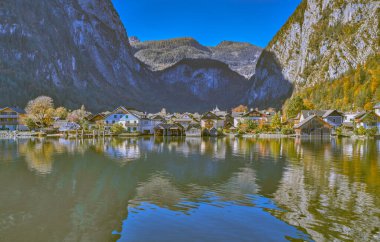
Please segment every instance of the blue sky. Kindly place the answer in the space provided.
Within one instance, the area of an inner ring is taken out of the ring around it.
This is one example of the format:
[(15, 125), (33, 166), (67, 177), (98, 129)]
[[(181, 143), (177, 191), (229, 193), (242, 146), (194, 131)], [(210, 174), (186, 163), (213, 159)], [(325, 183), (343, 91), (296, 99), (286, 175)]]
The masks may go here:
[(143, 40), (159, 40), (180, 37), (192, 37), (198, 40), (201, 44), (209, 46), (214, 46), (224, 40), (248, 42), (265, 48), (267, 44), (295, 10), (301, 0), (112, 0), (125, 26), (129, 36), (136, 36)]

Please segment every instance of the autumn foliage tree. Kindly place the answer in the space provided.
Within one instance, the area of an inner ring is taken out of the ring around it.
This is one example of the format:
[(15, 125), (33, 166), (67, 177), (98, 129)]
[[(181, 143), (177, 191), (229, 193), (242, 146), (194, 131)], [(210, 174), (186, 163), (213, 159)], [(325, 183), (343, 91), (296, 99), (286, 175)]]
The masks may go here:
[(64, 107), (58, 107), (55, 111), (55, 116), (58, 118), (62, 120), (66, 119), (68, 114), (68, 110)]
[(248, 111), (248, 107), (243, 105), (240, 105), (232, 109), (232, 112), (247, 112)]
[(285, 111), (287, 118), (292, 118), (296, 116), (302, 110), (306, 109), (306, 107), (303, 100), (300, 96), (295, 96), (288, 100), (287, 101), (285, 104)]
[(306, 106), (317, 109), (337, 109), (342, 111), (359, 110), (366, 110), (368, 111), (373, 109), (373, 105), (380, 101), (380, 55), (377, 54), (367, 59), (366, 63), (358, 65), (356, 68), (349, 71), (341, 77), (330, 82), (324, 82), (318, 83), (299, 92), (298, 95), (303, 99)]
[(53, 123), (54, 119), (55, 112), (54, 108), (53, 99), (49, 97), (45, 96), (40, 96), (35, 99), (30, 101), (29, 101), (25, 109), (27, 115), (26, 119), (26, 123), (28, 123), (32, 126), (34, 126), (40, 128), (48, 127), (49, 126)]
[(272, 118), (271, 123), (271, 127), (272, 129), (277, 131), (281, 129), (281, 118), (279, 113), (276, 113)]
[(88, 111), (87, 111), (84, 105), (82, 105), (81, 108), (73, 111), (68, 114), (67, 119), (72, 122), (80, 123), (80, 124), (84, 122), (86, 117), (90, 115), (92, 113)]

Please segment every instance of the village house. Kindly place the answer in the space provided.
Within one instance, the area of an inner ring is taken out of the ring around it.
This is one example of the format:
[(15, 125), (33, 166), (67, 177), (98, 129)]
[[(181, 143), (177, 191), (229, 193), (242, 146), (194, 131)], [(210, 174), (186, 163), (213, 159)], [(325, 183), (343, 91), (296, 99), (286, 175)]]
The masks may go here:
[(211, 112), (217, 116), (221, 118), (223, 118), (229, 113), (226, 111), (222, 111), (216, 106)]
[(380, 102), (378, 103), (374, 106), (374, 110), (377, 115), (380, 116)]
[(185, 130), (180, 124), (176, 123), (161, 123), (154, 128), (155, 131), (154, 132), (155, 136), (181, 136), (185, 135)]
[(380, 116), (375, 112), (377, 111), (368, 111), (370, 112), (365, 112), (360, 114), (355, 117), (355, 122), (356, 128), (363, 127), (366, 129), (377, 128), (377, 133), (379, 133), (380, 129)]
[(311, 115), (310, 115), (306, 118), (305, 118), (294, 126), (295, 132), (297, 136), (307, 135), (320, 136), (329, 136), (331, 133), (333, 126), (329, 123), (325, 121), (322, 117), (315, 114)]
[(81, 128), (82, 127), (78, 124), (74, 122), (64, 121), (61, 120), (54, 123), (53, 127), (58, 129), (59, 132), (64, 132), (80, 130)]
[(173, 118), (173, 122), (181, 124), (186, 130), (190, 124), (196, 121), (191, 117), (190, 113), (185, 113), (183, 114), (179, 114), (175, 117)]
[(144, 115), (143, 113), (132, 109), (128, 109), (122, 106), (116, 109), (107, 116), (105, 118), (105, 127), (109, 129), (111, 126), (117, 123), (123, 126), (126, 131), (134, 133), (135, 132), (141, 132), (141, 121)]
[(162, 116), (158, 115), (154, 116), (149, 117), (151, 118), (145, 117), (141, 118), (140, 127), (141, 125), (140, 129), (142, 134), (154, 134), (155, 132), (155, 127), (159, 125), (160, 124), (165, 122), (165, 120)]
[(336, 110), (302, 110), (298, 116), (297, 115), (298, 122), (296, 122), (296, 124), (302, 122), (311, 116), (316, 116), (321, 118), (326, 122), (328, 123), (334, 128), (338, 127), (342, 125), (344, 119), (344, 115), (340, 112)]
[(347, 112), (343, 114), (343, 120), (342, 127), (347, 131), (353, 131), (355, 127), (355, 117), (359, 116), (360, 115), (366, 113), (364, 112)]
[(7, 130), (14, 131), (16, 130), (25, 131), (29, 129), (24, 125), (22, 120), (25, 116), (25, 112), (24, 110), (19, 108), (6, 107), (4, 108), (0, 108), (0, 130)]
[(234, 126), (237, 127), (239, 126), (239, 123), (243, 123), (248, 121), (250, 120), (255, 122), (259, 124), (262, 123), (266, 123), (268, 120), (267, 115), (264, 113), (257, 110), (255, 110), (251, 109), (251, 111), (241, 114), (232, 114), (235, 116), (234, 119)]
[(210, 111), (201, 116), (201, 127), (208, 130), (222, 128), (224, 127), (224, 120), (220, 117), (213, 113), (213, 112)]
[(191, 137), (198, 137), (202, 136), (202, 128), (200, 124), (194, 122), (189, 124), (185, 131), (186, 136)]
[(89, 125), (89, 129), (95, 129), (103, 125), (104, 125), (106, 115), (103, 113), (99, 113), (97, 114), (88, 116), (86, 119), (88, 121)]

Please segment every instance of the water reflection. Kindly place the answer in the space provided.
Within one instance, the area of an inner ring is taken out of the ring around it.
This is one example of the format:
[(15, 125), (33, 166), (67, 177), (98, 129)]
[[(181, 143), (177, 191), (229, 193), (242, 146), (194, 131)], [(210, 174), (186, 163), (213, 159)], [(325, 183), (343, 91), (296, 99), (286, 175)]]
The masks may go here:
[[(251, 240), (253, 235), (260, 240), (311, 239), (319, 241), (342, 240), (362, 240), (369, 241), (379, 239), (380, 219), (380, 141), (339, 139), (316, 140), (289, 139), (187, 138), (150, 137), (146, 138), (69, 140), (59, 139), (0, 140), (0, 183), (4, 185), (0, 192), (0, 237), (12, 241), (19, 241), (29, 237), (31, 241), (106, 241), (120, 236), (121, 240), (148, 240), (154, 238), (170, 239), (164, 231), (173, 226), (182, 234), (172, 232), (171, 238), (175, 240), (190, 240), (189, 234), (211, 240)], [(198, 229), (194, 235), (194, 227)], [(112, 231), (118, 231), (115, 236)]]

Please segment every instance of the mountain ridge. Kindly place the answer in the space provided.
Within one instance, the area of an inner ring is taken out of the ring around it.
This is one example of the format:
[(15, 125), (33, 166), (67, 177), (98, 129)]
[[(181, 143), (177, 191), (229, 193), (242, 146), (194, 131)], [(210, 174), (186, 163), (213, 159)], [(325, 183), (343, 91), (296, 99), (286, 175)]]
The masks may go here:
[[(143, 111), (156, 111), (164, 107), (174, 111), (188, 110), (205, 111), (220, 102), (224, 104), (225, 108), (230, 108), (235, 104), (236, 94), (224, 90), (228, 87), (207, 85), (210, 81), (210, 77), (217, 76), (225, 83), (232, 82), (220, 76), (221, 74), (239, 79), (236, 74), (224, 65), (205, 66), (196, 68), (188, 63), (181, 61), (179, 70), (191, 70), (197, 75), (183, 75), (190, 84), (179, 88), (183, 91), (183, 95), (170, 85), (166, 75), (150, 71), (148, 67), (133, 56), (133, 50), (130, 45), (127, 33), (118, 15), (110, 1), (90, 0), (41, 0), (34, 4), (26, 0), (5, 0), (0, 3), (0, 102), (2, 106), (17, 106), (24, 107), (28, 101), (39, 95), (47, 95), (53, 97), (57, 105), (64, 105), (71, 109), (79, 108), (83, 104), (89, 109), (95, 112), (99, 111), (110, 110), (120, 105), (132, 106)], [(216, 96), (219, 91), (223, 94), (223, 100), (211, 100), (211, 96)], [(203, 86), (202, 95), (191, 91)], [(211, 94), (210, 99), (205, 98), (204, 93)], [(203, 81), (205, 85), (199, 85)]]
[(238, 73), (248, 79), (252, 77), (254, 74), (256, 63), (261, 53), (261, 48), (245, 42), (225, 41), (220, 42), (217, 46), (213, 47), (205, 46), (201, 45), (198, 41), (191, 37), (177, 38), (165, 40), (149, 41), (139, 41), (137, 37), (132, 37), (131, 45), (134, 51), (134, 56), (141, 61), (149, 66), (152, 71), (159, 71), (167, 68), (183, 59), (212, 59), (221, 61), (229, 65), (230, 69)]
[[(343, 1), (321, 0), (303, 0), (285, 24), (268, 44), (258, 62), (256, 69), (256, 75), (253, 80), (254, 83), (249, 93), (249, 103), (261, 102), (263, 97), (270, 97), (284, 100), (292, 95), (294, 89), (294, 93), (301, 92), (305, 88), (310, 87), (318, 83), (328, 83), (337, 79), (360, 64), (364, 64), (368, 58), (379, 52), (378, 19), (380, 1), (369, 1), (351, 0)], [(277, 94), (270, 87), (283, 86), (285, 90)]]

